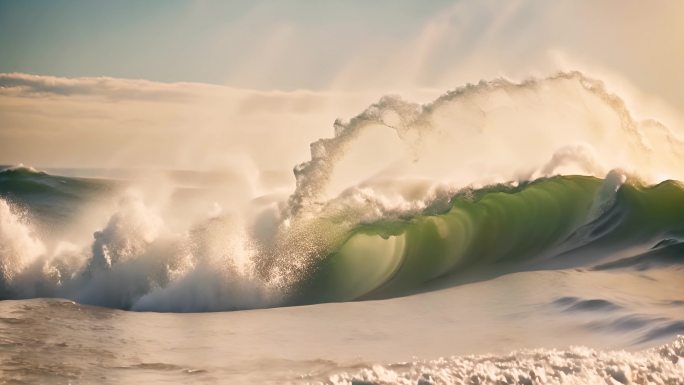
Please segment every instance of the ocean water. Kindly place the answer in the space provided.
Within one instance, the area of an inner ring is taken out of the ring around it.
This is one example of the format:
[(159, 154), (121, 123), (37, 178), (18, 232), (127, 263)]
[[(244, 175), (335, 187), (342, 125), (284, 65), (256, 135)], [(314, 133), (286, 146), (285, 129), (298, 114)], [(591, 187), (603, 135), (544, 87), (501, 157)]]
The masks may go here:
[(350, 120), (334, 122), (334, 136), (311, 143), (311, 158), (289, 170), (207, 170), (37, 169), (21, 165), (2, 167), (0, 181), (0, 378), (7, 383), (178, 383), (467, 384), (532, 383), (587, 384), (639, 383), (684, 384), (684, 315), (684, 184), (684, 144), (676, 131), (652, 119), (636, 120), (620, 97), (607, 91), (601, 82), (576, 72), (518, 83), (497, 79), (459, 88), (424, 106), (388, 96)]

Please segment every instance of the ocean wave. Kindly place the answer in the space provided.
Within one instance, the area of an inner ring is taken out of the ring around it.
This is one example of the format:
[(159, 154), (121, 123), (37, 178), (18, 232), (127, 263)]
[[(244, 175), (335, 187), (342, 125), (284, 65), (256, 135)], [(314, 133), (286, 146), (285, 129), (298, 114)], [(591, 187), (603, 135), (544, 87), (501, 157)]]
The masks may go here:
[(353, 385), (416, 384), (530, 384), (538, 383), (549, 384), (666, 384), (678, 385), (684, 384), (684, 336), (679, 336), (674, 342), (655, 348), (639, 352), (597, 350), (584, 347), (575, 347), (565, 350), (523, 350), (500, 356), (486, 355), (442, 358), (430, 361), (406, 362), (388, 365), (370, 365), (366, 368), (349, 370), (334, 374), (323, 380), (311, 379), (309, 383), (318, 384)]
[[(179, 311), (218, 311), (321, 302), (393, 297), (428, 289), (436, 280), (443, 283), (473, 267), (509, 272), (540, 268), (610, 266), (612, 255), (634, 249), (641, 253), (684, 230), (684, 190), (681, 183), (660, 176), (683, 179), (684, 143), (671, 130), (654, 120), (635, 120), (620, 97), (608, 92), (603, 83), (575, 71), (518, 83), (500, 79), (461, 87), (424, 106), (387, 96), (347, 122), (335, 122), (335, 136), (311, 143), (311, 159), (294, 168), (296, 187), (289, 197), (262, 191), (231, 212), (216, 203), (209, 214), (189, 216), (182, 209), (189, 202), (158, 200), (108, 181), (57, 176), (24, 167), (8, 168), (0, 173), (1, 298), (64, 297), (88, 304), (136, 310)], [(53, 238), (44, 228), (69, 226), (82, 203), (103, 195), (118, 197), (119, 204), (93, 227), (82, 227), (80, 240)], [(659, 247), (657, 252), (676, 259), (677, 247)], [(174, 186), (154, 185), (155, 190), (173, 190)]]
[[(569, 253), (592, 254), (591, 250), (600, 250), (599, 256), (640, 245), (656, 245), (661, 235), (671, 232), (684, 222), (684, 191), (678, 183), (666, 182), (650, 187), (627, 183), (615, 192), (614, 204), (593, 221), (590, 214), (604, 181), (590, 177), (566, 176), (539, 180), (515, 187), (501, 186), (463, 192), (452, 197), (449, 209), (440, 213), (426, 214), (356, 225), (343, 232), (335, 229), (336, 222), (328, 217), (309, 223), (318, 231), (329, 229), (328, 249), (309, 264), (295, 286), (283, 287), (268, 284), (273, 272), (285, 273), (293, 261), (280, 262), (277, 256), (265, 255), (257, 269), (253, 271), (250, 258), (243, 259), (241, 265), (235, 256), (247, 249), (246, 236), (239, 233), (240, 225), (225, 218), (212, 219), (184, 234), (168, 234), (162, 218), (133, 194), (121, 201), (117, 212), (111, 216), (103, 229), (96, 232), (89, 249), (67, 249), (51, 255), (24, 216), (5, 201), (1, 201), (3, 224), (3, 295), (6, 299), (39, 296), (71, 298), (83, 303), (138, 310), (225, 310), (276, 305), (391, 297), (417, 290), (436, 279), (442, 279), (474, 266), (496, 266), (510, 272), (533, 268), (531, 264), (559, 260), (574, 263)], [(676, 244), (658, 248), (645, 255), (597, 266), (604, 269), (663, 260), (679, 260)], [(622, 213), (610, 231), (587, 231), (584, 238), (577, 238), (578, 231), (588, 226), (593, 229), (603, 226), (603, 218), (612, 216), (617, 209)], [(219, 258), (225, 253), (230, 253), (233, 259)]]

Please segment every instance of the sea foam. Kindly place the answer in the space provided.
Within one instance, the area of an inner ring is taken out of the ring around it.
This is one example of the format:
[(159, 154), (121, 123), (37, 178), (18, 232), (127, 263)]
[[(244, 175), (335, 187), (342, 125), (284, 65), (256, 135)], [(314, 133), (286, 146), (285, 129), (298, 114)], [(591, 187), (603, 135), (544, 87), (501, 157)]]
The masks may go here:
[(668, 384), (675, 385), (684, 384), (684, 336), (680, 336), (670, 344), (640, 352), (614, 351), (597, 350), (584, 347), (572, 347), (566, 350), (523, 350), (500, 356), (492, 355), (479, 355), (443, 358), (430, 361), (407, 362), (388, 365), (373, 365), (363, 369), (331, 375), (328, 379), (313, 383), (343, 385), (362, 384), (366, 385), (409, 384), (546, 384)]

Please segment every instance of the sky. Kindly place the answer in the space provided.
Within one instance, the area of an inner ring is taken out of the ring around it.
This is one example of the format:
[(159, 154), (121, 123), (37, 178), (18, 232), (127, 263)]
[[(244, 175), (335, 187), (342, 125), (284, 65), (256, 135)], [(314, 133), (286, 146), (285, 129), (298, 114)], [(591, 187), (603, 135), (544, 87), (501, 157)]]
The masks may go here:
[[(350, 118), (388, 92), (422, 103), (463, 84), (499, 77), (514, 79), (544, 76), (563, 70), (579, 70), (606, 81), (610, 89), (623, 95), (635, 111), (676, 125), (684, 108), (684, 2), (677, 0), (656, 1), (618, 0), (410, 1), (406, 0), (350, 1), (233, 1), (191, 0), (141, 1), (56, 0), (0, 0), (0, 164), (24, 163), (39, 166), (216, 168), (246, 158), (260, 167), (289, 166), (308, 158), (308, 143), (331, 134), (334, 118)], [(261, 150), (265, 143), (279, 147), (278, 155)]]

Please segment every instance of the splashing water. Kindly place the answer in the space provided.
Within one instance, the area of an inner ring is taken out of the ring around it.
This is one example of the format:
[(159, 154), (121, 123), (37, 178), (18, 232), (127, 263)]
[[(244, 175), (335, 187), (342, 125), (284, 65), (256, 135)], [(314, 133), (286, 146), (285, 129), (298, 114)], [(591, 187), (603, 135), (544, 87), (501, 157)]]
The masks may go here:
[[(456, 89), (423, 106), (388, 95), (349, 121), (336, 120), (333, 137), (311, 143), (311, 159), (295, 167), (296, 188), (289, 197), (270, 195), (255, 197), (236, 210), (208, 209), (209, 214), (186, 219), (173, 211), (184, 205), (175, 201), (166, 210), (152, 206), (143, 193), (124, 192), (119, 204), (87, 245), (38, 233), (24, 211), (34, 209), (33, 202), (79, 202), (85, 193), (95, 191), (94, 181), (58, 177), (19, 166), (0, 173), (3, 196), (0, 200), (0, 268), (3, 298), (64, 297), (91, 304), (135, 310), (190, 311), (227, 310), (400, 295), (474, 265), (553, 259), (562, 253), (598, 245), (616, 250), (642, 245), (677, 234), (684, 220), (681, 184), (669, 181), (650, 188), (664, 176), (683, 180), (684, 143), (673, 131), (654, 120), (636, 120), (619, 97), (610, 93), (602, 83), (577, 71), (516, 83), (501, 78)], [(638, 222), (648, 221), (648, 225), (637, 229)]]

